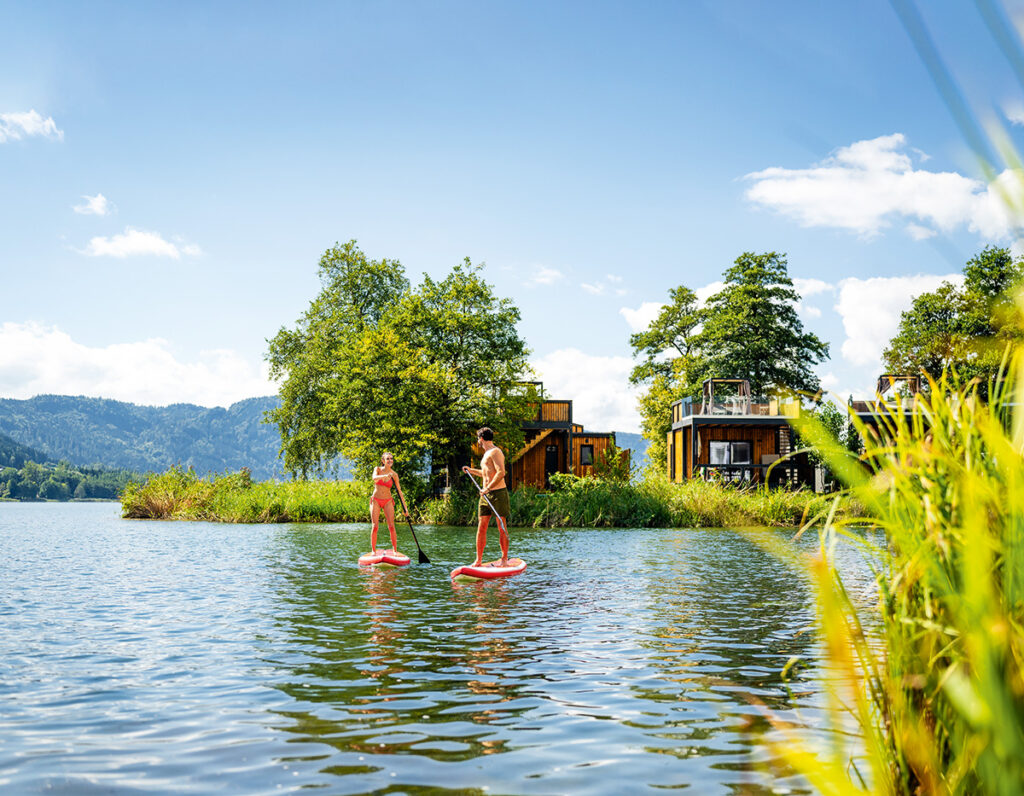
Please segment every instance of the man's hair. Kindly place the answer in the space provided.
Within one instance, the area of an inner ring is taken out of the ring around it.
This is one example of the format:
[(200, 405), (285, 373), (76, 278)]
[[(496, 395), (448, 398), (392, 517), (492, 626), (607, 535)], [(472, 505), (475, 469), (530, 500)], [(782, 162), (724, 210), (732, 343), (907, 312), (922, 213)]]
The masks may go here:
[(486, 441), (493, 441), (494, 435), (492, 429), (488, 427), (482, 427), (477, 432), (477, 436), (482, 439)]

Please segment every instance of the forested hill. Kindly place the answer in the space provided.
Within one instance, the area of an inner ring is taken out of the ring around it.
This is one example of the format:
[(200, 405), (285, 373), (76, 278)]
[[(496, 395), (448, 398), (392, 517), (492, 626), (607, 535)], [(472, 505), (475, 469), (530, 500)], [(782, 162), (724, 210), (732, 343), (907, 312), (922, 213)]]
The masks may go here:
[(4, 434), (0, 434), (0, 469), (7, 467), (22, 468), (26, 462), (30, 461), (42, 464), (47, 462), (52, 458), (42, 452), (18, 443)]
[[(194, 467), (199, 473), (220, 472), (248, 467), (256, 479), (280, 477), (282, 473), (278, 455), (280, 440), (276, 426), (262, 423), (264, 413), (278, 405), (278, 397), (251, 398), (234, 404), (227, 409), (178, 404), (165, 407), (150, 407), (97, 398), (45, 395), (26, 400), (0, 399), (0, 433), (22, 446), (36, 449), (32, 460), (64, 460), (77, 465), (99, 465), (142, 472), (163, 470), (175, 464)], [(0, 461), (6, 449), (0, 439)]]

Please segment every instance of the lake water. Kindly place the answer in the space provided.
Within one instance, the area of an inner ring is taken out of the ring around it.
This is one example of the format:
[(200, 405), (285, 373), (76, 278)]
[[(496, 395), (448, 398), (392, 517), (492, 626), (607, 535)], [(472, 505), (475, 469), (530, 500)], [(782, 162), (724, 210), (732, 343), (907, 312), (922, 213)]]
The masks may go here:
[[(362, 571), (354, 562), (369, 545), (366, 525), (231, 525), (120, 520), (116, 504), (0, 504), (0, 791), (7, 793), (272, 793), (317, 787), (328, 793), (631, 793), (681, 788), (700, 794), (806, 792), (797, 779), (776, 780), (764, 769), (765, 751), (756, 743), (760, 703), (791, 721), (814, 728), (820, 717), (809, 594), (792, 571), (739, 533), (725, 530), (513, 530), (512, 553), (529, 561), (527, 572), (505, 581), (452, 585), (447, 573), (472, 559), (473, 530), (423, 527), (418, 534), (433, 563), (388, 571)], [(787, 683), (779, 673), (792, 655), (811, 662)], [(399, 531), (405, 552), (416, 556), (407, 528)]]

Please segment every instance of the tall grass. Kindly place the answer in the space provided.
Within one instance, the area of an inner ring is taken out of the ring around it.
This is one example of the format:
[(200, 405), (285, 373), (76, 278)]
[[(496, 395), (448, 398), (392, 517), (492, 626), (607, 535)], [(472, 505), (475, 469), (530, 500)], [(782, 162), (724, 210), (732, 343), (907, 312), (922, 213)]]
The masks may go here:
[(199, 520), (239, 523), (328, 522), (364, 521), (368, 519), (368, 507), (372, 486), (369, 482), (348, 481), (251, 482), (247, 471), (202, 479), (193, 470), (175, 467), (163, 473), (150, 475), (143, 484), (130, 484), (124, 491), (121, 498), (123, 516), (127, 518), (150, 519)]
[[(547, 493), (526, 486), (512, 493), (510, 525), (520, 527), (723, 527), (754, 526), (795, 527), (828, 509), (829, 498), (804, 490), (739, 489), (712, 482), (694, 481), (676, 485), (661, 476), (638, 483), (563, 475), (553, 477), (557, 488)], [(367, 482), (252, 482), (245, 471), (201, 479), (194, 471), (177, 467), (163, 473), (150, 475), (145, 483), (128, 486), (122, 496), (122, 514), (128, 518), (198, 520), (247, 523), (268, 522), (339, 522), (366, 521), (372, 485)], [(456, 493), (442, 499), (427, 500), (410, 508), (418, 521), (441, 525), (476, 525), (478, 494)]]
[[(663, 476), (654, 476), (638, 483), (561, 474), (552, 477), (553, 489), (545, 493), (530, 487), (522, 487), (511, 494), (511, 525), (522, 527), (727, 527), (751, 526), (796, 527), (829, 509), (830, 498), (805, 490), (784, 490), (761, 488), (737, 488), (715, 482), (695, 480), (676, 485)], [(427, 502), (422, 509), (424, 520), (440, 524), (463, 525), (475, 523), (478, 497), (474, 495), (455, 495), (445, 499)]]
[[(1019, 356), (1006, 379), (991, 386), (989, 406), (978, 400), (976, 385), (963, 385), (946, 376), (916, 401), (911, 415), (882, 408), (884, 433), (875, 438), (861, 423), (858, 430), (869, 440), (861, 462), (854, 462), (811, 423), (801, 433), (828, 450), (828, 459), (885, 534), (885, 547), (872, 546), (863, 535), (851, 533), (851, 520), (833, 516), (825, 520), (821, 553), (806, 566), (817, 595), (819, 626), (829, 659), (832, 720), (838, 728), (849, 715), (861, 726), (864, 753), (859, 757), (836, 746), (825, 752), (811, 750), (802, 742), (775, 743), (777, 753), (825, 793), (1021, 794), (1024, 790), (1024, 414), (1024, 377)], [(879, 593), (876, 636), (866, 631), (829, 552), (841, 533), (861, 544), (875, 566)]]

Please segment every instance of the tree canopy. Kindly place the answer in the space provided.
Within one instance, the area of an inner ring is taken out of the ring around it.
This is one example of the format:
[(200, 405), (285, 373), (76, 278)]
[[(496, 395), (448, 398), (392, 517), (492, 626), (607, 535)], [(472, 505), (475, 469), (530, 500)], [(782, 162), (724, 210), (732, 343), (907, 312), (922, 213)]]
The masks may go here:
[(902, 313), (898, 331), (883, 354), (883, 362), (888, 372), (911, 374), (924, 372), (937, 380), (946, 368), (954, 368), (963, 379), (980, 378), (983, 387), (997, 372), (1007, 344), (1022, 337), (1020, 321), (1011, 292), (1024, 276), (1024, 261), (1014, 259), (1008, 249), (990, 246), (965, 263), (962, 287), (945, 281), (935, 290), (917, 296), (909, 309)]
[(654, 467), (664, 459), (665, 436), (670, 426), (670, 404), (679, 398), (700, 396), (703, 380), (710, 378), (747, 378), (755, 394), (781, 390), (816, 392), (820, 385), (812, 367), (828, 358), (829, 345), (805, 330), (795, 310), (799, 297), (789, 277), (785, 255), (774, 252), (759, 254), (745, 252), (724, 273), (724, 286), (701, 307), (694, 290), (682, 285), (670, 290), (670, 299), (647, 329), (631, 336), (630, 341), (637, 363), (630, 376), (631, 383), (647, 387), (639, 402), (644, 435), (651, 443), (648, 454)]
[(322, 289), (293, 329), (282, 328), (270, 342), (267, 355), (272, 376), (281, 380), (281, 407), (268, 415), (279, 427), (286, 470), (304, 475), (329, 469), (341, 456), (354, 462), (360, 473), (368, 473), (385, 449), (395, 454), (397, 467), (420, 472), (431, 464), (453, 467), (467, 460), (476, 428), (487, 424), (495, 430), (499, 443), (514, 451), (524, 440), (518, 422), (529, 414), (528, 397), (514, 386), (529, 373), (526, 345), (516, 330), (520, 312), (509, 299), (498, 297), (482, 275), (482, 267), (464, 259), (440, 281), (425, 275), (420, 286), (411, 287), (398, 260), (369, 260), (353, 241), (327, 250), (319, 263)]

